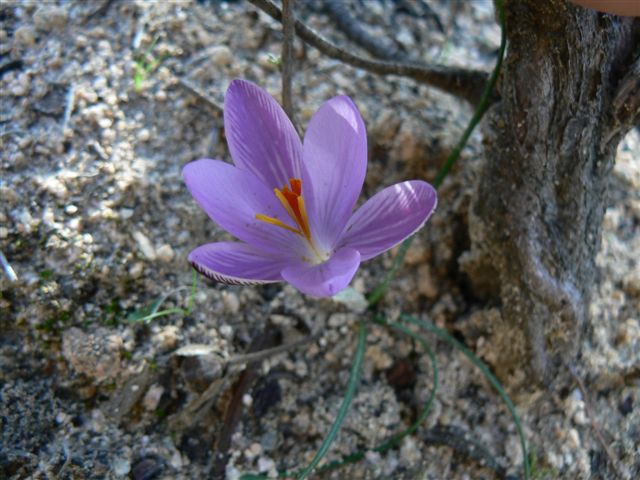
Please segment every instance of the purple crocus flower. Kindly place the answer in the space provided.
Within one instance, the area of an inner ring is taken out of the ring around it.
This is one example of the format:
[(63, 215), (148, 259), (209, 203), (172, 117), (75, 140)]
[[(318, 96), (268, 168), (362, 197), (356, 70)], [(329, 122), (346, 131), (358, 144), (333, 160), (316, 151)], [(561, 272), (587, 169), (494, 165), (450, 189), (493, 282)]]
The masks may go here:
[(237, 242), (219, 242), (202, 245), (191, 252), (188, 259), (197, 271), (214, 280), (235, 284), (257, 284), (287, 281), (306, 294), (318, 297), (333, 296), (347, 286), (361, 263), (389, 249), (419, 229), (433, 212), (437, 202), (436, 192), (427, 182), (416, 180), (402, 182), (382, 190), (353, 212), (364, 182), (367, 164), (367, 141), (364, 123), (354, 103), (347, 96), (338, 96), (326, 102), (313, 116), (302, 142), (289, 119), (275, 100), (264, 90), (245, 80), (233, 80), (225, 96), (224, 121), (229, 150), (236, 166), (218, 160), (204, 159), (191, 162), (184, 167), (183, 173), (186, 184), (194, 198), (214, 222), (241, 241)]

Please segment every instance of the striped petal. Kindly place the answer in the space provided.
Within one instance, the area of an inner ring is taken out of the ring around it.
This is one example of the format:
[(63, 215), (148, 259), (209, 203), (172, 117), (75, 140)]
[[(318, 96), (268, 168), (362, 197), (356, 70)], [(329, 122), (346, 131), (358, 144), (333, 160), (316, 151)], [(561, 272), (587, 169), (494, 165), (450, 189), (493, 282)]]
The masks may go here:
[(372, 197), (353, 214), (338, 244), (338, 248), (343, 247), (348, 247), (359, 251), (362, 261), (370, 259), (391, 248), (421, 228), (436, 208), (437, 198), (436, 192), (432, 186), (422, 181), (415, 180), (400, 183), (386, 188)]
[(193, 197), (215, 223), (242, 241), (259, 249), (276, 255), (285, 252), (290, 255), (305, 256), (307, 251), (299, 235), (279, 227), (257, 219), (255, 215), (260, 214), (277, 219), (292, 227), (290, 218), (273, 192), (251, 173), (218, 160), (202, 159), (187, 164), (183, 170), (184, 180)]
[(225, 94), (224, 117), (225, 133), (231, 155), (236, 166), (252, 173), (270, 189), (279, 188), (288, 183), (290, 178), (301, 178), (300, 168), (302, 149), (300, 138), (288, 117), (277, 102), (263, 89), (245, 80), (233, 80)]
[(222, 283), (247, 285), (269, 283), (282, 281), (281, 270), (289, 264), (288, 260), (271, 256), (255, 248), (243, 243), (233, 242), (220, 242), (203, 245), (192, 251), (188, 256), (188, 260), (198, 272), (211, 279)]
[(358, 109), (348, 97), (342, 96), (327, 101), (312, 117), (304, 138), (303, 149), (303, 194), (307, 203), (312, 230), (314, 237), (323, 248), (332, 248), (350, 217), (362, 188), (366, 172), (367, 162), (367, 141), (365, 127)]

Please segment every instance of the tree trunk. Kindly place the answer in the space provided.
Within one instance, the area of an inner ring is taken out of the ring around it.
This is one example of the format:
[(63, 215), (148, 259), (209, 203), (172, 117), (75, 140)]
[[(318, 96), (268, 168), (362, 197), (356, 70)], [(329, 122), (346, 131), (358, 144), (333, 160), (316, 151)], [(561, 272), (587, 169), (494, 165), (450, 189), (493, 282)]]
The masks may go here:
[(499, 84), (500, 99), (487, 114), (484, 125), (485, 158), (470, 209), (471, 250), (461, 258), (461, 264), (478, 292), (499, 299), (503, 321), (509, 331), (503, 338), (518, 339), (500, 347), (499, 362), (514, 371), (525, 368), (547, 383), (557, 379), (564, 384), (566, 366), (575, 360), (587, 314), (590, 290), (596, 281), (595, 257), (599, 247), (606, 200), (607, 177), (612, 168), (617, 145), (626, 131), (640, 118), (640, 20), (605, 15), (558, 0), (507, 0), (505, 4), (508, 39), (508, 49)]

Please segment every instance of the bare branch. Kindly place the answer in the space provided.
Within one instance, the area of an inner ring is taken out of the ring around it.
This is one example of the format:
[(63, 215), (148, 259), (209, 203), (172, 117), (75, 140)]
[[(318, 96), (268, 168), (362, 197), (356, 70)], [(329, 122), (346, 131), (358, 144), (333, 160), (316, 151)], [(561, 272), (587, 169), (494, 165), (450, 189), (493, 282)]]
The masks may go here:
[(293, 8), (294, 0), (283, 0), (283, 8), (282, 23), (284, 40), (283, 40), (281, 61), (282, 69), (282, 102), (283, 108), (295, 126), (292, 94), (293, 58), (293, 44), (295, 32), (295, 18)]
[(373, 56), (377, 58), (390, 61), (396, 59), (404, 60), (405, 55), (392, 46), (382, 41), (378, 38), (370, 35), (365, 31), (349, 12), (345, 4), (340, 0), (325, 0), (323, 5), (330, 18), (335, 22), (338, 28), (351, 40), (363, 48)]
[(293, 341), (293, 342), (275, 347), (262, 350), (256, 352), (239, 355), (229, 358), (226, 365), (232, 365), (246, 363), (257, 362), (269, 357), (290, 351), (301, 346), (303, 346), (316, 340), (320, 337), (321, 332), (317, 332), (309, 336)]
[[(464, 99), (474, 105), (479, 101), (488, 76), (487, 72), (437, 65), (426, 65), (411, 63), (399, 63), (366, 59), (355, 55), (331, 43), (320, 36), (300, 21), (296, 19), (295, 26), (295, 32), (302, 40), (328, 56), (358, 68), (382, 75), (394, 75), (411, 78), (421, 83), (427, 84)], [(282, 11), (270, 0), (247, 0), (251, 3), (278, 21), (282, 21)]]

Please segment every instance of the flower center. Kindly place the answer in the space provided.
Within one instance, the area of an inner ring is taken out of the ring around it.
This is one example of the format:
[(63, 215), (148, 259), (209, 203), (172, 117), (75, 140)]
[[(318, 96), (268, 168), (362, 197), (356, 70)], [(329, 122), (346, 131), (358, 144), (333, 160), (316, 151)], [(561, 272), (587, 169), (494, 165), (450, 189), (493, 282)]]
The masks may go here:
[(303, 237), (305, 239), (316, 258), (312, 261), (308, 259), (304, 259), (313, 263), (320, 263), (325, 261), (329, 258), (329, 254), (322, 254), (317, 248), (312, 238), (304, 199), (302, 195), (302, 184), (301, 179), (291, 178), (289, 181), (289, 185), (285, 185), (282, 189), (275, 188), (274, 193), (298, 228), (292, 227), (286, 224), (279, 219), (261, 214), (256, 214), (256, 219), (283, 228)]

